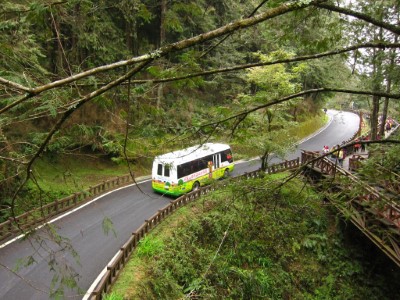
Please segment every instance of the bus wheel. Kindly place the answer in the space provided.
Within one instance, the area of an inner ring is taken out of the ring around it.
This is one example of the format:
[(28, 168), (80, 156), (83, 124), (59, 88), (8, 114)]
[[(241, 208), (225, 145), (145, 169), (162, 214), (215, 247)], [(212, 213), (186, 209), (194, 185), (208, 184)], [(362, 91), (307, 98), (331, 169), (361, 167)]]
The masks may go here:
[(230, 177), (230, 173), (229, 169), (226, 169), (224, 172), (224, 178), (226, 178)]
[(199, 189), (200, 187), (200, 185), (198, 181), (197, 181), (193, 184), (192, 189), (192, 191), (195, 191)]

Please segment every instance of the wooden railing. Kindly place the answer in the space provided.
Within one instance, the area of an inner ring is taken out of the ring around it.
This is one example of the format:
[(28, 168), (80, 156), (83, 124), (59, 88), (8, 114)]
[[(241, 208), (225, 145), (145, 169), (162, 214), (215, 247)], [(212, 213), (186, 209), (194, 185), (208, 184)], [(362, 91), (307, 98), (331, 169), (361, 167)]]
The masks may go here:
[[(324, 158), (315, 161), (311, 161), (319, 156), (314, 152), (302, 152), (302, 162), (317, 171), (326, 175), (333, 175), (337, 178), (345, 177), (351, 181), (351, 187), (360, 189), (358, 195), (353, 196), (348, 200), (342, 200), (338, 201), (331, 197), (330, 202), (345, 216), (349, 216), (352, 223), (356, 226), (390, 258), (400, 267), (400, 205), (390, 199), (373, 187), (362, 181), (349, 172), (328, 159)], [(342, 187), (339, 181), (334, 181), (337, 183), (330, 182), (335, 189), (344, 190), (348, 189), (348, 184)]]
[[(90, 187), (87, 190), (75, 193), (62, 199), (58, 199), (50, 203), (15, 217), (11, 217), (6, 221), (0, 224), (0, 241), (16, 235), (17, 234), (32, 230), (37, 226), (46, 222), (51, 218), (70, 209), (77, 207), (86, 201), (104, 193), (125, 185), (131, 183), (132, 179), (130, 175), (127, 175), (111, 179)], [(291, 161), (286, 161), (272, 166), (268, 168), (267, 173), (274, 173), (296, 167), (299, 163), (298, 159)]]
[(306, 164), (311, 168), (315, 169), (319, 172), (323, 174), (330, 175), (334, 175), (336, 171), (336, 164), (325, 157), (323, 158), (318, 159), (321, 153), (317, 152), (307, 151), (302, 151), (301, 157), (301, 161), (303, 165)]
[(272, 174), (288, 170), (296, 168), (300, 166), (300, 158), (297, 158), (295, 159), (278, 163), (268, 167), (266, 171), (267, 174)]
[[(101, 279), (88, 299), (102, 299), (102, 295), (108, 291), (125, 264), (126, 264), (128, 258), (135, 249), (142, 238), (153, 228), (163, 220), (182, 206), (183, 206), (199, 198), (199, 197), (226, 185), (228, 181), (224, 180), (215, 183), (215, 184), (203, 187), (196, 191), (184, 195), (172, 201), (164, 208), (160, 210), (142, 224), (142, 226), (134, 232), (127, 242), (122, 246), (114, 260), (107, 267), (107, 271)], [(300, 158), (292, 160), (270, 166), (265, 172), (258, 170), (251, 172), (232, 178), (231, 180), (240, 180), (253, 178), (257, 178), (266, 173), (271, 174), (300, 167)]]
[(37, 226), (46, 222), (56, 215), (66, 211), (79, 205), (90, 199), (107, 191), (109, 191), (125, 185), (132, 182), (131, 175), (126, 175), (121, 177), (117, 177), (88, 188), (87, 190), (75, 193), (74, 194), (64, 198), (56, 200), (39, 208), (27, 212), (21, 215), (15, 217), (11, 217), (6, 221), (0, 224), (0, 241), (20, 233), (27, 231), (32, 230)]
[[(204, 187), (194, 192), (184, 195), (173, 201), (163, 209), (160, 210), (150, 218), (137, 230), (133, 234), (120, 250), (115, 259), (107, 266), (107, 270), (105, 274), (99, 282), (90, 296), (89, 299), (93, 300), (102, 299), (103, 294), (108, 292), (112, 284), (115, 282), (116, 278), (126, 263), (128, 258), (135, 249), (140, 241), (147, 233), (164, 219), (175, 211), (180, 207), (218, 188), (221, 184), (225, 186), (226, 180), (213, 185)], [(302, 152), (301, 163), (299, 158), (293, 160), (280, 163), (269, 167), (265, 173), (272, 174), (296, 168), (301, 164), (305, 164), (315, 158), (318, 154), (314, 152)], [(311, 165), (318, 168), (323, 172), (330, 175), (336, 174), (337, 170), (342, 174), (346, 176), (354, 176), (341, 168), (327, 158), (313, 161)], [(263, 176), (264, 172), (258, 170), (253, 172), (247, 173), (231, 179), (238, 180), (258, 177)], [(389, 214), (395, 215), (400, 214), (398, 210), (393, 208), (393, 210), (389, 210)], [(343, 144), (350, 142), (358, 135), (357, 131), (352, 138), (342, 143)], [(389, 253), (393, 254), (392, 250), (399, 245), (395, 243)], [(400, 251), (399, 248), (397, 254), (400, 258)]]
[[(361, 191), (358, 195), (345, 202), (335, 200), (331, 201), (345, 216), (350, 216), (351, 222), (356, 226), (390, 258), (394, 262), (400, 267), (400, 205), (390, 199), (373, 187), (361, 181), (351, 173), (340, 168), (337, 173), (350, 179), (353, 187), (359, 187)], [(349, 188), (346, 185), (343, 189)]]

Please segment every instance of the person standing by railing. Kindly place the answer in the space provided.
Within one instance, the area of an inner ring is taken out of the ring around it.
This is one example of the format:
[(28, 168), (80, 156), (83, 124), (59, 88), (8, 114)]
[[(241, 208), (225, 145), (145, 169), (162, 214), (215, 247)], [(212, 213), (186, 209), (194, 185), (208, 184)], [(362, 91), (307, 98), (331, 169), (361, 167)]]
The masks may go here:
[(342, 166), (343, 166), (344, 154), (344, 150), (341, 148), (338, 152), (338, 157), (339, 165)]

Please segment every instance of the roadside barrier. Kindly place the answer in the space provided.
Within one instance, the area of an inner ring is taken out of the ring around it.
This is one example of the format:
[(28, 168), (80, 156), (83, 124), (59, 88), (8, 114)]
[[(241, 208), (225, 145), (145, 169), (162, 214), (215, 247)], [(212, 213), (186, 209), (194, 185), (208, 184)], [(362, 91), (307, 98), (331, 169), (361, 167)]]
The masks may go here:
[[(86, 190), (78, 192), (64, 198), (55, 200), (55, 201), (32, 210), (15, 217), (10, 217), (7, 221), (0, 223), (0, 241), (1, 241), (14, 236), (18, 234), (34, 230), (34, 228), (47, 222), (53, 217), (68, 210), (72, 209), (101, 194), (129, 184), (133, 182), (131, 175), (130, 174), (111, 179), (90, 187)], [(293, 161), (286, 161), (268, 168), (267, 173), (273, 173), (290, 168), (294, 168), (299, 162), (295, 160)]]
[[(163, 220), (181, 207), (212, 191), (216, 190), (222, 186), (226, 186), (226, 180), (216, 182), (216, 184), (205, 186), (196, 191), (186, 194), (172, 201), (164, 208), (160, 210), (147, 220), (136, 230), (125, 244), (120, 248), (119, 252), (113, 261), (107, 266), (107, 270), (89, 297), (92, 300), (98, 300), (102, 299), (103, 294), (108, 292), (119, 274), (127, 262), (129, 257), (136, 248), (139, 242), (146, 234)], [(251, 172), (232, 178), (233, 181), (254, 178), (258, 178), (266, 174), (272, 174), (296, 168), (300, 166), (300, 159), (298, 158), (293, 160), (287, 161), (270, 166), (265, 172), (258, 170)]]
[(320, 154), (313, 152), (302, 152), (302, 164), (309, 162), (308, 167), (313, 169), (322, 174), (338, 177), (347, 178), (346, 183), (342, 187), (340, 183), (335, 184), (330, 179), (330, 189), (340, 191), (344, 189), (348, 189), (349, 184), (354, 189), (359, 189), (358, 193), (350, 198), (343, 201), (336, 201), (333, 197), (327, 197), (330, 201), (344, 216), (349, 217), (351, 222), (359, 229), (389, 257), (394, 262), (400, 267), (400, 206), (397, 202), (385, 195), (381, 188), (374, 187), (356, 177), (355, 175), (341, 167), (325, 157), (321, 159), (315, 160)]
[(0, 224), (0, 241), (24, 232), (33, 230), (37, 226), (46, 223), (54, 216), (76, 207), (93, 198), (94, 197), (132, 182), (132, 179), (130, 175), (124, 175), (126, 176), (117, 177), (88, 188), (87, 190), (75, 193), (62, 199), (58, 199), (50, 203), (15, 217), (11, 217), (6, 221)]
[[(147, 233), (164, 219), (175, 211), (180, 207), (216, 189), (220, 186), (227, 184), (222, 181), (215, 185), (203, 187), (198, 190), (182, 196), (170, 202), (170, 204), (163, 209), (159, 211), (145, 222), (139, 229), (134, 232), (129, 240), (123, 246), (114, 260), (107, 267), (107, 271), (101, 279), (89, 297), (92, 300), (101, 300), (103, 295), (108, 292), (122, 269), (128, 260), (128, 258), (136, 248), (139, 242)], [(304, 152), (302, 159), (298, 158), (290, 161), (286, 161), (269, 167), (264, 174), (272, 174), (296, 168), (310, 160), (314, 157), (315, 153), (309, 152)], [(337, 166), (327, 159), (325, 158), (318, 163), (314, 163), (329, 173), (335, 173)], [(252, 178), (257, 178), (263, 176), (263, 172), (258, 170), (253, 172), (243, 174), (231, 179), (234, 180), (240, 180)], [(357, 132), (349, 139), (341, 143), (342, 145), (352, 141), (360, 134)], [(352, 176), (350, 173), (346, 172), (340, 168), (338, 168), (341, 172), (345, 172), (345, 175)]]

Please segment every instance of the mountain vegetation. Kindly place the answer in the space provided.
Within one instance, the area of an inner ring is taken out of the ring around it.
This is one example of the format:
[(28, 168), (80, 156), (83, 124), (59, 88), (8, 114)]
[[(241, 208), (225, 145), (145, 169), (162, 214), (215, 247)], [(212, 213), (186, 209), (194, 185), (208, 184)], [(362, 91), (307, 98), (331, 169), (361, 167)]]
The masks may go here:
[[(370, 122), (372, 141), (379, 141), (387, 118), (398, 118), (399, 80), (399, 3), (395, 0), (378, 1), (270, 0), (181, 0), (177, 1), (157, 0), (54, 0), (3, 0), (0, 11), (0, 222), (35, 207), (54, 200), (110, 176), (129, 172), (134, 177), (149, 173), (149, 166), (154, 155), (206, 141), (224, 141), (230, 143), (239, 157), (260, 156), (265, 170), (272, 152), (283, 157), (297, 139), (300, 126), (321, 118), (322, 108), (355, 109), (362, 112)], [(241, 283), (245, 290), (249, 282), (279, 282), (276, 291), (260, 289), (253, 292), (270, 297), (284, 291), (284, 284), (293, 279), (286, 273), (301, 261), (291, 261), (294, 254), (315, 246), (312, 239), (309, 245), (297, 236), (292, 242), (282, 246), (289, 256), (279, 268), (278, 278), (271, 279), (262, 271), (247, 271), (249, 252), (243, 260), (234, 253), (225, 257), (237, 263), (232, 270), (221, 268), (222, 272), (234, 272), (235, 282), (217, 273), (225, 287)], [(194, 274), (184, 288), (197, 293), (204, 289), (207, 296), (222, 296), (226, 291), (211, 286), (208, 272), (201, 283)], [(309, 290), (327, 297), (339, 289), (328, 276), (322, 287), (306, 279)], [(317, 262), (311, 262), (301, 271), (324, 270)], [(256, 262), (271, 267), (277, 265), (271, 253), (266, 262)], [(343, 296), (358, 295), (358, 290), (347, 291), (347, 284)], [(326, 233), (318, 231), (317, 235), (328, 244)], [(306, 230), (317, 225), (307, 222), (304, 226)], [(288, 291), (289, 295), (297, 296), (297, 291)]]
[(323, 195), (312, 190), (297, 179), (282, 186), (287, 174), (269, 175), (262, 179), (249, 180), (245, 186), (232, 183), (226, 188), (205, 196), (183, 208), (163, 222), (141, 241), (129, 262), (105, 299), (322, 299), (393, 299), (399, 297), (399, 272), (397, 267), (376, 248), (372, 247), (357, 229), (339, 217), (335, 208), (324, 201)]

